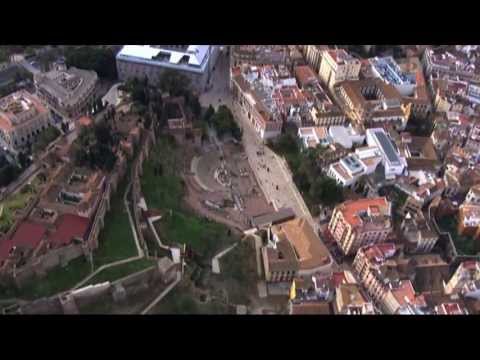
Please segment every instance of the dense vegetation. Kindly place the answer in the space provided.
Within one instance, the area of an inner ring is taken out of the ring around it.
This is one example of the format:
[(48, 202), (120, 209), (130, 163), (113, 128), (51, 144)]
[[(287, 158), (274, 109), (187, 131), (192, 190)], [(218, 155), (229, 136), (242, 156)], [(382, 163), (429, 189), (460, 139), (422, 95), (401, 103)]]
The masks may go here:
[(327, 206), (332, 206), (343, 201), (343, 191), (341, 187), (337, 185), (335, 181), (323, 174), (317, 162), (318, 158), (325, 149), (320, 146), (314, 149), (310, 148), (302, 151), (301, 146), (297, 138), (292, 133), (287, 133), (280, 136), (276, 142), (270, 142), (269, 145), (275, 152), (285, 157), (293, 174), (293, 179), (304, 197), (307, 204), (314, 215), (318, 213), (318, 209), (315, 205), (321, 204)]
[(206, 112), (204, 118), (209, 124), (215, 128), (218, 135), (221, 139), (224, 135), (228, 134), (237, 140), (240, 141), (242, 137), (242, 132), (234, 118), (232, 113), (228, 107), (222, 104), (215, 113), (215, 111), (212, 112), (213, 107), (209, 107)]
[(83, 127), (74, 145), (75, 157), (75, 162), (77, 166), (87, 166), (93, 169), (101, 169), (109, 171), (113, 169), (116, 160), (116, 156), (113, 151), (114, 146), (118, 145), (119, 138), (108, 123), (101, 123), (91, 127)]
[(109, 48), (86, 46), (79, 47), (68, 47), (65, 51), (65, 56), (67, 67), (73, 66), (81, 69), (94, 70), (100, 78), (103, 78), (111, 80), (115, 80), (117, 77), (116, 63), (115, 54), (113, 50)]
[(60, 136), (60, 132), (57, 128), (53, 126), (49, 126), (44, 130), (42, 131), (35, 142), (33, 146), (33, 153), (37, 153), (44, 150), (49, 144)]

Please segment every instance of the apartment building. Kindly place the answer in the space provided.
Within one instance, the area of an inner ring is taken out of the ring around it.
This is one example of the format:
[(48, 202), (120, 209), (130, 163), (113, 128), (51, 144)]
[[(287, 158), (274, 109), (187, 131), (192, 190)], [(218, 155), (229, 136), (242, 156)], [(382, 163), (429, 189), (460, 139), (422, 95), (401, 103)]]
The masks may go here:
[(409, 211), (407, 212), (401, 225), (401, 229), (406, 242), (406, 248), (411, 252), (427, 253), (431, 251), (439, 239), (439, 235), (435, 230), (432, 224), (426, 219), (421, 211), (417, 209), (417, 211)]
[(287, 63), (289, 52), (288, 46), (284, 45), (232, 45), (230, 53), (230, 66), (235, 67), (247, 64), (260, 66), (268, 64), (278, 65)]
[(480, 262), (473, 260), (469, 260), (467, 261), (461, 262), (456, 270), (449, 280), (449, 281), (445, 283), (445, 294), (450, 295), (458, 294), (466, 284), (480, 280)]
[(438, 315), (468, 315), (468, 311), (467, 309), (456, 302), (451, 302), (447, 303), (444, 303), (440, 304), (435, 307), (434, 313)]
[(210, 81), (212, 69), (214, 66), (220, 50), (219, 46), (213, 45), (125, 45), (116, 57), (117, 69), (119, 80), (124, 81), (133, 78), (137, 78), (142, 79), (146, 77), (152, 84), (158, 82), (160, 75), (167, 69), (175, 71), (183, 74), (190, 79), (192, 87), (198, 91), (204, 91)]
[(269, 227), (269, 241), (268, 245), (262, 248), (262, 258), (267, 282), (288, 282), (297, 277), (307, 277), (317, 273), (327, 273), (331, 271), (331, 267), (333, 263), (330, 253), (313, 229), (305, 219), (299, 218), (294, 219)]
[(337, 243), (342, 252), (346, 255), (354, 255), (359, 248), (368, 244), (372, 244), (384, 242), (391, 236), (393, 228), (391, 217), (391, 205), (385, 197), (371, 199), (367, 198), (358, 200), (350, 200), (336, 206), (328, 226), (329, 231)]
[(333, 89), (335, 85), (343, 81), (350, 80), (358, 80), (361, 66), (361, 62), (349, 54), (343, 49), (339, 49), (335, 50), (326, 50), (321, 53), (321, 59), (319, 71), (320, 78), (329, 89)]
[(0, 99), (0, 146), (10, 151), (15, 152), (20, 151), (29, 144), (33, 144), (40, 133), (50, 125), (50, 117), (47, 109), (36, 96), (31, 94), (24, 90), (21, 90)]
[(83, 115), (87, 114), (94, 100), (95, 89), (98, 77), (95, 71), (83, 70), (72, 67), (67, 70), (53, 70), (49, 72), (35, 74), (34, 79), (37, 94), (44, 103), (53, 111), (68, 121), (74, 120)]
[(419, 170), (435, 172), (439, 171), (442, 165), (438, 158), (433, 142), (430, 137), (414, 136), (409, 133), (405, 132), (400, 135), (399, 139), (396, 143), (399, 154), (405, 158), (407, 162), (408, 168), (411, 171)]
[(328, 48), (329, 49), (327, 45), (305, 45), (305, 51), (304, 49), (305, 57), (307, 62), (315, 72), (315, 73), (319, 73), (321, 61), (322, 61), (322, 54), (324, 51), (328, 51)]
[(426, 71), (427, 75), (433, 74), (443, 75), (450, 77), (457, 77), (463, 80), (479, 80), (479, 74), (472, 59), (475, 57), (469, 58), (467, 53), (458, 51), (454, 49), (446, 50), (435, 50), (428, 47), (424, 52), (422, 61)]
[(361, 286), (356, 283), (349, 283), (347, 284), (342, 284), (337, 287), (335, 293), (335, 305), (334, 303), (335, 314), (348, 315), (375, 315), (375, 310), (374, 305), (370, 302), (362, 292)]
[(423, 314), (427, 312), (427, 304), (424, 296), (416, 292), (412, 283), (415, 273), (414, 264), (410, 258), (404, 258), (401, 246), (391, 243), (384, 243), (366, 246), (359, 249), (353, 263), (353, 267), (356, 273), (367, 292), (386, 314)]
[(296, 81), (285, 66), (274, 66), (270, 65), (260, 66), (252, 66), (247, 65), (231, 69), (231, 84), (233, 100), (247, 116), (257, 134), (262, 140), (266, 140), (274, 138), (280, 135), (283, 123), (290, 120), (293, 121), (303, 106), (307, 106), (307, 101), (296, 84)]
[(404, 130), (407, 124), (411, 111), (411, 104), (405, 101), (401, 95), (395, 87), (386, 83), (380, 79), (373, 78), (363, 80), (342, 82), (338, 87), (338, 94), (348, 108), (350, 115), (355, 122), (366, 127), (375, 127), (381, 125), (392, 124), (396, 130)]
[(467, 194), (465, 199), (465, 203), (473, 204), (476, 205), (480, 205), (480, 184), (472, 186)]
[(458, 226), (457, 230), (460, 235), (468, 236), (472, 236), (476, 239), (480, 239), (480, 205), (479, 205), (465, 203), (459, 206), (458, 221)]

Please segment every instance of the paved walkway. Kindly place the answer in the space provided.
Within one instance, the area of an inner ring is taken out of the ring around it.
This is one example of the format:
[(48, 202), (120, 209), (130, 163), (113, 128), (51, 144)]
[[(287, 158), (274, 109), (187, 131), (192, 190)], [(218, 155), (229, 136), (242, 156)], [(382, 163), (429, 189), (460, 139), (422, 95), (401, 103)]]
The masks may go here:
[(70, 290), (73, 290), (78, 289), (88, 282), (91, 279), (102, 271), (109, 268), (119, 265), (125, 264), (131, 262), (144, 258), (144, 256), (142, 255), (120, 260), (107, 264), (101, 266), (96, 270), (81, 281)]
[(261, 278), (263, 274), (262, 273), (261, 256), (262, 240), (259, 235), (253, 234), (252, 236), (254, 237), (255, 243), (256, 256), (257, 270), (257, 275)]
[(170, 284), (165, 290), (160, 293), (158, 297), (153, 300), (141, 313), (141, 315), (145, 315), (149, 313), (155, 305), (156, 306), (181, 280), (182, 276), (180, 271), (177, 271), (175, 281)]
[(222, 251), (213, 257), (212, 262), (212, 272), (215, 274), (220, 274), (220, 268), (219, 259), (235, 248), (238, 244), (238, 242), (233, 245)]
[(132, 231), (138, 254), (139, 257), (144, 257), (144, 252), (140, 245), (135, 226), (130, 210), (129, 204), (127, 198), (129, 192), (131, 188), (132, 182), (130, 181), (128, 185), (124, 194), (124, 204), (127, 211), (128, 216), (130, 225)]

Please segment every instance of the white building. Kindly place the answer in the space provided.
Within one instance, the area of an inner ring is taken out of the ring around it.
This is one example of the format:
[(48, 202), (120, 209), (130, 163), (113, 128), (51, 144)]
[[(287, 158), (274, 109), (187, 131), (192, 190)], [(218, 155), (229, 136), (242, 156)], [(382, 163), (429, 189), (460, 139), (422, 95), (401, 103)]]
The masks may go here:
[(146, 77), (152, 82), (157, 82), (160, 74), (166, 69), (174, 70), (182, 73), (188, 77), (191, 81), (192, 86), (199, 91), (205, 90), (207, 84), (210, 80), (211, 72), (219, 53), (219, 46), (211, 45), (125, 45), (116, 57), (118, 77), (122, 81), (135, 77), (140, 78)]
[(367, 129), (366, 134), (367, 144), (372, 147), (377, 147), (381, 153), (382, 157), (382, 164), (385, 169), (385, 178), (390, 179), (403, 174), (406, 169), (407, 165), (406, 159), (400, 155), (394, 143), (382, 128), (374, 128), (372, 129)]
[(376, 148), (363, 147), (363, 148), (356, 149), (355, 153), (349, 155), (337, 162), (330, 165), (327, 175), (335, 180), (340, 185), (344, 187), (352, 186), (364, 175), (368, 175), (373, 173), (380, 162), (381, 162), (382, 158), (380, 151)]
[(326, 127), (302, 127), (298, 129), (298, 137), (302, 140), (302, 145), (306, 148), (314, 148), (320, 145), (325, 146), (329, 144), (328, 132)]
[(344, 126), (331, 126), (328, 131), (328, 133), (333, 143), (337, 143), (343, 146), (344, 148), (349, 149), (354, 145), (361, 145), (365, 140), (365, 135), (361, 134), (357, 131), (351, 126), (348, 127)]

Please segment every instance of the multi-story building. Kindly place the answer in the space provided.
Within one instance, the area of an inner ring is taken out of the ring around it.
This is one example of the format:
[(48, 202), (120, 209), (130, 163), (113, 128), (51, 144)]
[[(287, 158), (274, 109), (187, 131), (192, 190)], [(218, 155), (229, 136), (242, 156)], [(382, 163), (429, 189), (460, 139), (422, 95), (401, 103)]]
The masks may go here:
[(137, 78), (142, 79), (146, 77), (151, 83), (158, 83), (161, 74), (166, 70), (169, 69), (183, 74), (190, 79), (192, 87), (199, 91), (203, 91), (210, 81), (212, 70), (219, 53), (219, 46), (213, 45), (125, 45), (116, 57), (118, 77), (122, 82), (132, 78)]
[(321, 80), (327, 85), (329, 89), (333, 89), (334, 85), (347, 80), (358, 80), (361, 65), (360, 61), (349, 54), (343, 49), (339, 49), (335, 50), (326, 50), (321, 53), (321, 59), (319, 73)]
[(408, 96), (412, 95), (415, 89), (416, 85), (416, 79), (415, 74), (409, 73), (402, 71), (399, 66), (391, 56), (380, 58), (376, 57), (369, 60), (372, 66), (371, 68), (374, 76), (379, 78), (395, 87), (399, 92), (403, 96)]
[(55, 70), (45, 73), (39, 73), (34, 76), (34, 80), (37, 94), (48, 106), (52, 110), (59, 115), (67, 119), (67, 121), (74, 120), (83, 115), (87, 114), (94, 100), (95, 89), (98, 77), (95, 71), (83, 70), (72, 67), (67, 70)]
[(415, 87), (412, 93), (407, 96), (404, 96), (405, 101), (411, 104), (411, 112), (413, 116), (420, 119), (425, 118), (432, 110), (432, 103), (427, 82), (426, 82), (421, 62), (418, 57), (407, 57), (406, 62), (399, 64), (399, 65), (402, 70), (415, 78)]
[(316, 273), (326, 273), (330, 272), (333, 261), (329, 252), (314, 230), (305, 219), (297, 218), (283, 223), (272, 226), (269, 230), (269, 244), (262, 248), (262, 256), (266, 279), (269, 282), (288, 282), (297, 277), (305, 277), (310, 276)]
[(405, 193), (408, 197), (407, 200), (409, 204), (405, 203), (400, 212), (404, 215), (410, 210), (414, 210), (421, 209), (433, 199), (438, 196), (441, 196), (445, 188), (445, 185), (443, 179), (437, 177), (432, 173), (424, 171), (409, 171), (409, 176), (404, 176), (397, 178), (395, 185), (396, 188)]
[(324, 90), (313, 70), (310, 66), (298, 66), (294, 68), (295, 77), (299, 86), (309, 105), (309, 112), (308, 116), (313, 124), (320, 126), (344, 125), (346, 120), (345, 114), (331, 99)]
[(340, 284), (336, 289), (335, 304), (334, 308), (336, 314), (347, 315), (375, 315), (375, 310), (374, 305), (370, 302), (362, 292), (361, 286), (356, 283)]
[(457, 294), (461, 291), (465, 284), (480, 280), (480, 262), (473, 260), (469, 260), (461, 263), (460, 264), (455, 272), (450, 279), (445, 285), (445, 294), (450, 295)]
[(429, 75), (433, 73), (450, 77), (457, 77), (463, 80), (479, 80), (479, 74), (474, 63), (468, 56), (468, 54), (452, 50), (448, 51), (440, 50), (439, 51), (429, 48), (425, 50), (423, 57), (423, 63), (427, 74)]
[(307, 62), (312, 68), (317, 74), (320, 70), (320, 66), (322, 58), (322, 54), (323, 52), (328, 50), (328, 46), (326, 45), (305, 45), (304, 48), (305, 57)]
[(256, 132), (260, 138), (265, 140), (273, 138), (280, 135), (283, 124), (287, 121), (296, 122), (301, 119), (300, 113), (308, 107), (308, 101), (296, 84), (296, 80), (290, 74), (287, 68), (281, 65), (277, 66), (268, 65), (264, 66), (246, 66), (231, 69), (231, 83), (232, 93), (234, 101), (247, 116)]
[(471, 187), (465, 198), (465, 202), (471, 204), (480, 205), (480, 184), (479, 184)]
[(353, 267), (361, 282), (371, 297), (381, 308), (386, 314), (421, 314), (426, 312), (427, 305), (424, 296), (417, 294), (411, 281), (414, 277), (414, 265), (410, 258), (403, 257), (402, 247), (392, 243), (385, 243), (362, 247), (358, 252), (353, 263)]
[(412, 252), (421, 252), (426, 253), (432, 250), (439, 238), (439, 236), (432, 225), (423, 215), (422, 211), (418, 211), (414, 212), (408, 212), (402, 222), (401, 227), (403, 235), (406, 240), (408, 250)]
[(350, 187), (356, 184), (359, 179), (363, 176), (372, 174), (375, 170), (383, 158), (377, 148), (363, 147), (355, 150), (355, 153), (350, 154), (329, 166), (327, 174), (331, 178), (335, 179), (337, 183), (343, 187)]
[(326, 146), (329, 144), (328, 131), (326, 127), (300, 127), (297, 134), (301, 141), (303, 146), (306, 148), (315, 148), (320, 145), (322, 146)]
[(14, 152), (21, 150), (28, 144), (32, 144), (40, 133), (50, 125), (50, 117), (48, 111), (38, 98), (24, 90), (8, 95), (0, 100), (0, 146)]
[(468, 315), (468, 311), (466, 308), (455, 302), (451, 302), (447, 303), (443, 303), (436, 306), (435, 305), (434, 313), (438, 315)]
[(403, 132), (396, 143), (400, 155), (406, 159), (409, 171), (419, 170), (424, 171), (430, 171), (434, 173), (440, 170), (442, 164), (439, 160), (433, 143), (430, 137), (413, 136), (406, 132)]
[(284, 45), (232, 45), (230, 53), (230, 66), (235, 67), (245, 64), (255, 65), (260, 66), (268, 64), (276, 65), (287, 64), (289, 52), (288, 46)]
[(338, 95), (349, 109), (349, 113), (354, 122), (367, 127), (373, 127), (384, 124), (392, 124), (398, 130), (404, 130), (407, 124), (411, 111), (411, 104), (404, 100), (396, 88), (380, 79), (375, 78), (356, 81), (346, 81), (341, 83), (338, 87)]
[(391, 217), (391, 203), (384, 197), (370, 199), (369, 198), (352, 201), (350, 200), (336, 206), (328, 226), (329, 231), (345, 255), (354, 255), (359, 248), (368, 244), (372, 244), (384, 242), (391, 236), (393, 227)]
[(475, 237), (476, 239), (480, 239), (480, 205), (464, 203), (459, 207), (458, 220), (458, 228), (457, 230), (460, 235), (471, 236)]

